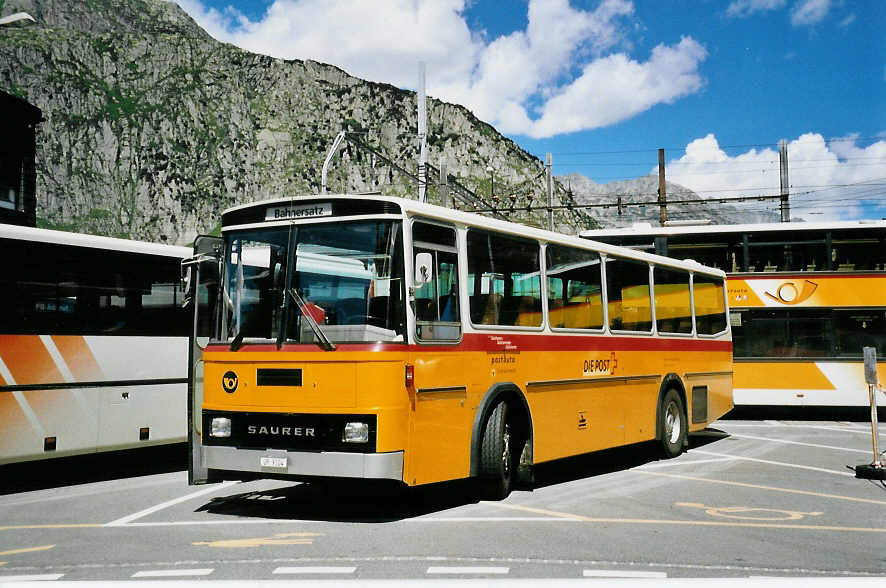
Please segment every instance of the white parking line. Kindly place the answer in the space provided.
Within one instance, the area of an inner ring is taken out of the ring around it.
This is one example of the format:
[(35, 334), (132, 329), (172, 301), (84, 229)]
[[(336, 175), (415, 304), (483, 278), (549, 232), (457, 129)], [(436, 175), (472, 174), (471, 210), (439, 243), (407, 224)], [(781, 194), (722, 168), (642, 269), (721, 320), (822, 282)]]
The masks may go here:
[(426, 573), (429, 575), (435, 574), (476, 575), (506, 575), (510, 572), (508, 567), (495, 567), (473, 566), (433, 566), (428, 568)]
[(130, 577), (134, 578), (168, 577), (183, 577), (206, 576), (210, 575), (215, 570), (212, 568), (202, 568), (200, 569), (184, 569), (162, 570), (147, 570), (137, 572)]
[(6, 576), (0, 576), (0, 582), (6, 583), (7, 582), (23, 582), (46, 581), (52, 581), (57, 580), (64, 576), (63, 572), (62, 574), (50, 574), (28, 575)]
[(608, 570), (597, 570), (585, 569), (583, 572), (583, 577), (614, 578), (667, 578), (667, 574), (664, 572), (640, 571)]
[(215, 491), (237, 483), (237, 481), (227, 481), (215, 485), (211, 485), (200, 490), (165, 502), (110, 522), (103, 525), (107, 527), (122, 526), (143, 517), (169, 507)]
[[(852, 424), (837, 426), (814, 425), (802, 424), (782, 424), (780, 428), (787, 429), (810, 429), (870, 435), (870, 425), (859, 426)], [(760, 423), (730, 423), (724, 428), (772, 428), (772, 425)]]
[(809, 443), (764, 437), (740, 434), (731, 434), (731, 438), (756, 440), (777, 443), (803, 446), (830, 450), (869, 454), (871, 453), (870, 449), (864, 450), (834, 446)]
[(697, 449), (692, 449), (693, 453), (708, 455), (716, 457), (727, 457), (736, 460), (748, 461), (798, 469), (802, 469), (821, 472), (841, 476), (854, 477), (853, 473), (827, 469), (810, 466), (806, 466), (793, 463), (782, 462), (732, 455), (710, 452)]
[(304, 575), (317, 574), (352, 574), (356, 571), (356, 567), (351, 567), (341, 566), (337, 567), (331, 566), (304, 566), (300, 567), (279, 567), (274, 570), (272, 574), (300, 574)]
[(667, 468), (677, 466), (682, 466), (700, 464), (723, 462), (731, 461), (733, 457), (728, 457), (724, 458), (700, 459), (673, 460), (657, 463), (643, 465), (641, 469), (648, 469)]

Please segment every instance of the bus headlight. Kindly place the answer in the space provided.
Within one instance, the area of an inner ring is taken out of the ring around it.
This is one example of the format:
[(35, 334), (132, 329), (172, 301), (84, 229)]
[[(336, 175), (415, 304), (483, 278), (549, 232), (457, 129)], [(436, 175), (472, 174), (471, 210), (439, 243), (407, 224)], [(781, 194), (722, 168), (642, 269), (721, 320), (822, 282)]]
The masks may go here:
[(221, 437), (226, 438), (231, 436), (231, 419), (224, 417), (214, 417), (211, 422), (211, 426), (210, 437)]
[(342, 441), (348, 443), (366, 443), (369, 439), (369, 426), (367, 423), (357, 422), (350, 422), (345, 425), (343, 432)]

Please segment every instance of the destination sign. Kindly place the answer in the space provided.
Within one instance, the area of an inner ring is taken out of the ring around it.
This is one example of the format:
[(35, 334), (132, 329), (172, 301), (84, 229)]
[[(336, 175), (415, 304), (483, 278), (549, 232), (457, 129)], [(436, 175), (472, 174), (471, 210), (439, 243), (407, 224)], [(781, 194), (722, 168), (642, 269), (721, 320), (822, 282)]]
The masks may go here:
[(309, 218), (332, 216), (332, 204), (327, 202), (303, 205), (290, 205), (273, 207), (269, 207), (266, 211), (265, 220), (283, 220)]

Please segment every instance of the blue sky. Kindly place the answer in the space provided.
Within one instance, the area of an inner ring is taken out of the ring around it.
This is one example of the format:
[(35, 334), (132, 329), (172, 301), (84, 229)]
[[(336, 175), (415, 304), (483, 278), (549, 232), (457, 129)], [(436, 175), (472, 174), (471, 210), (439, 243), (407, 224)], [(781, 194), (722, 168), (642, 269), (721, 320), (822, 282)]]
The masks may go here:
[(816, 215), (808, 219), (886, 217), (886, 2), (878, 0), (737, 0), (731, 1), (601, 0), (175, 0), (215, 37), (253, 51), (286, 58), (311, 59), (335, 64), (357, 77), (414, 89), (418, 60), (426, 61), (428, 94), (447, 101), (461, 103), (539, 158), (551, 151), (556, 175), (578, 172), (600, 183), (647, 175), (656, 167), (658, 148), (666, 148), (667, 178), (711, 197), (771, 194), (779, 192), (777, 141), (787, 139), (794, 210)]

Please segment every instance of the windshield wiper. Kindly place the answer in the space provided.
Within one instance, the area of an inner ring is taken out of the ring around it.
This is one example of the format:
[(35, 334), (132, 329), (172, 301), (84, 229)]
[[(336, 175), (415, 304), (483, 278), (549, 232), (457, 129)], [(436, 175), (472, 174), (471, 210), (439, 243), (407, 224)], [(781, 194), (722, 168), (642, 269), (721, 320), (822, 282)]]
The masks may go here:
[(336, 347), (325, 334), (320, 326), (311, 314), (306, 301), (300, 296), (295, 288), (289, 288), (288, 291), (295, 301), (298, 306), (302, 316), (307, 322), (312, 331), (317, 338), (319, 342), (320, 347), (326, 351), (334, 351)]
[(236, 351), (242, 346), (244, 335), (242, 331), (238, 331), (238, 332), (235, 336), (231, 342), (230, 347), (230, 351)]

